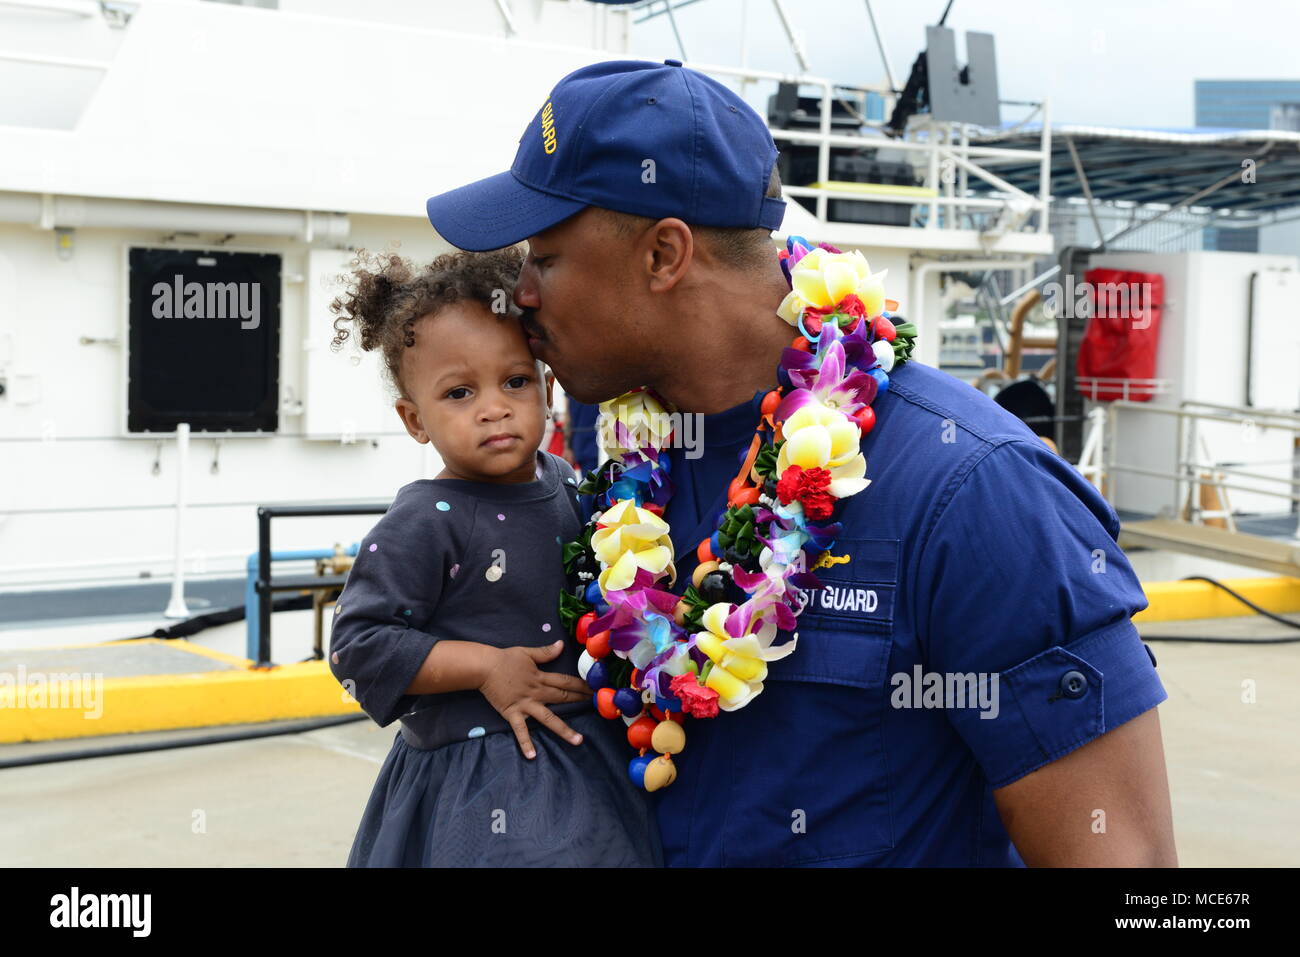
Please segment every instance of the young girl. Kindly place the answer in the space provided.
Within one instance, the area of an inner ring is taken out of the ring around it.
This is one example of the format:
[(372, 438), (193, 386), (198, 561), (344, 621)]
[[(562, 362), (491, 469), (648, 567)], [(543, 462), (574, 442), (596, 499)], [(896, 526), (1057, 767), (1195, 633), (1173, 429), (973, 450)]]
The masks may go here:
[(421, 271), (396, 255), (359, 256), (345, 294), (333, 302), (337, 348), (355, 328), (363, 350), (379, 349), (398, 396), (395, 409), (414, 440), (432, 443), (446, 466), (436, 478), (407, 483), (362, 544), (335, 611), (330, 658), (332, 673), (381, 727), (400, 719), (400, 728), (363, 814), (347, 866), (659, 866), (658, 835), (646, 794), (629, 782), (623, 726), (601, 718), (592, 708), (591, 691), (576, 675), (579, 647), (564, 638), (557, 597), (565, 585), (560, 546), (581, 533), (574, 472), (561, 458), (538, 449), (550, 407), (553, 379), (531, 355), (510, 296), (523, 254), (512, 248), (495, 252), (445, 254)]

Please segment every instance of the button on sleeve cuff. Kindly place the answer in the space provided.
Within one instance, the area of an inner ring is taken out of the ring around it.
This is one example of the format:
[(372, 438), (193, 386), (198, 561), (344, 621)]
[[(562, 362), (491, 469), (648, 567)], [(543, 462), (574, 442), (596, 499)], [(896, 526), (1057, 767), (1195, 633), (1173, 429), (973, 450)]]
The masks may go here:
[(1003, 787), (1163, 702), (1167, 696), (1147, 651), (1130, 619), (1122, 619), (1063, 646), (1053, 646), (997, 675), (995, 707), (950, 709), (950, 720), (973, 752), (993, 788)]

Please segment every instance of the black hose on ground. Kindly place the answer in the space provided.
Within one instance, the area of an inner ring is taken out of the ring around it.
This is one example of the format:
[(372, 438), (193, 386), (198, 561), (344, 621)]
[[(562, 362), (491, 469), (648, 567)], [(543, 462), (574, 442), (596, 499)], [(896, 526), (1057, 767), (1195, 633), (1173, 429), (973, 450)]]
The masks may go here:
[[(1300, 642), (1300, 637), (1240, 638), (1205, 636), (1190, 636), (1156, 635), (1143, 633), (1140, 637), (1145, 641), (1183, 642), (1192, 643), (1253, 644), (1279, 644)], [(1292, 628), (1300, 629), (1300, 622), (1293, 621), (1262, 608), (1221, 582), (1205, 576), (1184, 576), (1183, 581), (1195, 580), (1207, 582), (1225, 591), (1244, 604), (1265, 617)]]
[[(165, 627), (156, 628), (151, 634), (121, 639), (115, 639), (105, 643), (140, 640), (144, 638), (173, 639), (185, 638), (209, 628), (242, 620), (246, 617), (246, 606), (238, 605), (201, 614)], [(272, 600), (272, 612), (307, 609), (312, 607), (312, 595), (295, 595)]]

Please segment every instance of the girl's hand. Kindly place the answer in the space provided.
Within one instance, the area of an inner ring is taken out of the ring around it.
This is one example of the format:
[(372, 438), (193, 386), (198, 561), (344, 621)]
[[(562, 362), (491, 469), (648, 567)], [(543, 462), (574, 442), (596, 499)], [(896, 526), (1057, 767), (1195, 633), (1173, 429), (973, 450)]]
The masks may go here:
[(591, 690), (580, 677), (541, 671), (537, 665), (557, 658), (563, 649), (563, 640), (558, 640), (549, 646), (537, 647), (516, 646), (499, 649), (479, 689), (490, 704), (504, 717), (514, 730), (520, 749), (527, 758), (534, 759), (535, 753), (527, 727), (527, 718), (531, 716), (555, 733), (578, 745), (583, 739), (549, 709), (545, 704), (573, 702), (590, 698)]

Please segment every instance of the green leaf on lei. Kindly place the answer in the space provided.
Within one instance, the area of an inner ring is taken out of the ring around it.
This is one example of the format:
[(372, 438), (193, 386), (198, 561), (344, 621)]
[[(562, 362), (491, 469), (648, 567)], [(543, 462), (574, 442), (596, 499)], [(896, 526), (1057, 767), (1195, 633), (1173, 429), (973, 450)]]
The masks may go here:
[(896, 365), (909, 360), (914, 346), (914, 341), (917, 334), (917, 326), (911, 322), (905, 322), (895, 326), (896, 337), (892, 344)]
[(687, 631), (693, 633), (703, 629), (701, 622), (702, 616), (709, 606), (708, 602), (704, 600), (693, 584), (686, 589), (681, 599), (690, 607), (685, 616), (685, 626)]
[(587, 525), (577, 540), (562, 544), (562, 559), (565, 572), (571, 574), (575, 569), (573, 563), (582, 555), (586, 553), (589, 557), (589, 571), (599, 567), (591, 548), (590, 541), (595, 529), (595, 525)]
[(766, 478), (775, 476), (777, 460), (781, 443), (765, 443), (760, 448), (755, 459), (754, 468), (758, 474)]
[(560, 593), (559, 614), (563, 626), (571, 637), (575, 635), (576, 623), (587, 612), (593, 610), (593, 606), (565, 590)]
[(719, 545), (723, 548), (734, 547), (754, 556), (760, 553), (763, 546), (756, 536), (754, 526), (755, 518), (752, 506), (734, 506), (728, 509), (718, 530)]
[(611, 483), (606, 472), (611, 460), (607, 460), (596, 469), (588, 472), (581, 483), (577, 487), (577, 492), (581, 494), (601, 494), (610, 487)]

